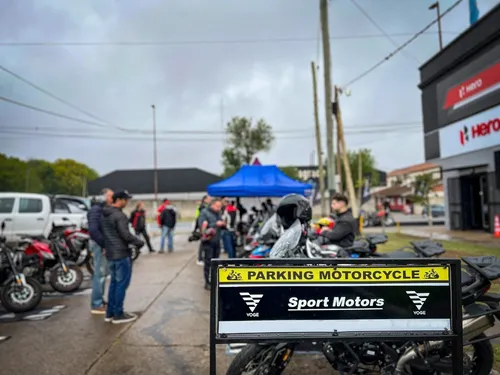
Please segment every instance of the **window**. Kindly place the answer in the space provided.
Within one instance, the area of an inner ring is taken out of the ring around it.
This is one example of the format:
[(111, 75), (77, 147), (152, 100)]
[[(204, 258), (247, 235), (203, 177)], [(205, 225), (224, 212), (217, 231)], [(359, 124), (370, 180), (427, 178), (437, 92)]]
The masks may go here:
[(7, 214), (12, 213), (14, 205), (15, 199), (16, 198), (0, 198), (0, 214)]
[(53, 206), (53, 213), (70, 213), (70, 210), (67, 204), (61, 201), (56, 201)]
[(43, 210), (43, 203), (41, 199), (33, 198), (21, 198), (19, 204), (19, 213), (41, 213)]

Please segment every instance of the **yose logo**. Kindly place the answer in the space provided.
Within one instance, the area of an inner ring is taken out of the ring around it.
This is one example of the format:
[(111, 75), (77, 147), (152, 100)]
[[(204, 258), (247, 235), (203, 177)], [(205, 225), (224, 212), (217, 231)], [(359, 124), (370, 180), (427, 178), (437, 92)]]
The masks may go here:
[(263, 294), (251, 294), (247, 292), (240, 292), (240, 294), (251, 312), (246, 314), (249, 317), (259, 317), (259, 313), (254, 312), (263, 296)]
[(409, 297), (415, 305), (418, 311), (414, 311), (414, 315), (426, 315), (426, 311), (422, 311), (421, 309), (423, 306), (428, 297), (429, 297), (430, 293), (418, 293), (414, 291), (406, 291)]

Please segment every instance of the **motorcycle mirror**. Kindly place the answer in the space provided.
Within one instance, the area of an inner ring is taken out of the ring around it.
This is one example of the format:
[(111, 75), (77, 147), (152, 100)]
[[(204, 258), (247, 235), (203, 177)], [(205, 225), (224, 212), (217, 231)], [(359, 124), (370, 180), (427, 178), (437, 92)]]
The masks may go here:
[(6, 226), (5, 221), (2, 221), (1, 226), (1, 231), (3, 232)]

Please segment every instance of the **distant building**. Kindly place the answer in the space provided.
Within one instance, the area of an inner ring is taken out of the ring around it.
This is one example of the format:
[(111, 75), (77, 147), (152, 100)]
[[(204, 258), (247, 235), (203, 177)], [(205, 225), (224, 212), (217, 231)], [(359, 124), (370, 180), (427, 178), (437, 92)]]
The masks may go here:
[[(194, 214), (196, 204), (206, 193), (207, 185), (221, 181), (221, 177), (197, 168), (177, 168), (173, 169), (158, 169), (158, 198), (159, 202), (166, 198), (172, 201), (180, 211), (182, 215), (190, 217)], [(131, 206), (140, 200), (145, 202), (147, 210), (150, 211), (155, 208), (154, 195), (154, 169), (143, 169), (141, 170), (117, 170), (96, 179), (88, 183), (88, 192), (90, 196), (94, 196), (99, 195), (103, 188), (108, 188), (115, 190), (126, 189), (133, 197), (133, 201)], [(154, 214), (150, 212), (150, 217)]]
[[(408, 209), (411, 203), (409, 197), (414, 193), (414, 183), (417, 177), (421, 175), (432, 173), (434, 180), (441, 180), (441, 171), (439, 166), (431, 163), (423, 163), (391, 171), (387, 175), (387, 187), (378, 190), (372, 193), (376, 204), (381, 204), (388, 199), (392, 211), (404, 212)], [(444, 204), (444, 189), (442, 184), (438, 184), (433, 189), (433, 195), (430, 196), (431, 204)], [(421, 213), (422, 207), (417, 207), (415, 213)]]

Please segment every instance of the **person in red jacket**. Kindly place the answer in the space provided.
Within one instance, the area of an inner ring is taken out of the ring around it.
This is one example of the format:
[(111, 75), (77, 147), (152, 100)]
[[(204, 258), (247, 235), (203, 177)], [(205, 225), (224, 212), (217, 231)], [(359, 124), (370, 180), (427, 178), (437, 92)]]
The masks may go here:
[(150, 238), (147, 232), (146, 218), (146, 214), (142, 200), (136, 204), (136, 209), (132, 212), (129, 220), (133, 227), (137, 236), (142, 235), (144, 238), (150, 252), (155, 252), (151, 245)]
[(158, 207), (157, 212), (157, 223), (160, 229), (162, 228), (161, 218), (161, 214), (163, 210), (164, 210), (166, 206), (170, 205), (170, 201), (169, 200), (165, 198), (160, 206)]

